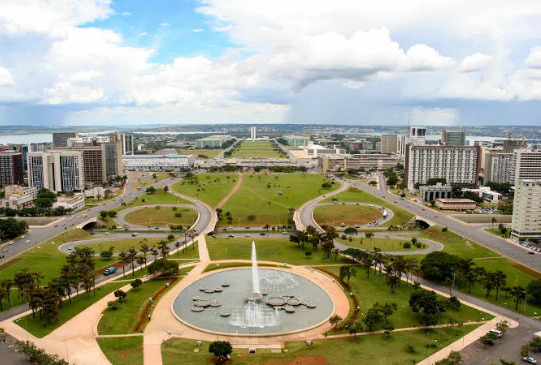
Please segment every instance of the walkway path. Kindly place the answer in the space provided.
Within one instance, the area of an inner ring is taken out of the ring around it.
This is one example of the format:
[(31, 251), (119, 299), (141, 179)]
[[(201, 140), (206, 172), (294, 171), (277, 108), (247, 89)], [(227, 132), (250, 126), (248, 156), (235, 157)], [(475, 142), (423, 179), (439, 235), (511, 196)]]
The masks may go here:
[(228, 193), (217, 205), (215, 208), (217, 209), (222, 207), (229, 199), (240, 187), (242, 183), (243, 179), (243, 174), (239, 172), (237, 181), (235, 185)]

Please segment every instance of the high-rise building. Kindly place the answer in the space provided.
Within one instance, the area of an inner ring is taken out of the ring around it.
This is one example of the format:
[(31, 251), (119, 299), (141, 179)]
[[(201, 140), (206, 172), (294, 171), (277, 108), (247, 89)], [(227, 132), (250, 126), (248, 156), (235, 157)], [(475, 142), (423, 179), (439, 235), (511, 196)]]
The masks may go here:
[(78, 135), (77, 132), (54, 132), (52, 133), (53, 141), (53, 146), (56, 147), (66, 147), (68, 146), (67, 142), (69, 138), (77, 138)]
[(79, 191), (84, 190), (85, 184), (83, 153), (82, 151), (64, 150), (52, 150), (45, 152), (28, 152), (28, 178), (30, 186), (34, 186), (40, 189), (44, 188), (55, 192), (70, 191)]
[(4, 186), (11, 185), (20, 185), (24, 183), (24, 172), (23, 155), (21, 152), (9, 151), (0, 151), (0, 185)]
[(501, 183), (512, 183), (511, 177), (513, 166), (513, 153), (503, 153), (501, 149), (491, 149), (483, 148), (484, 153), (483, 154), (482, 164), (483, 168), (484, 183), (492, 182)]
[(122, 137), (123, 155), (133, 155), (134, 153), (134, 136), (131, 134), (122, 134)]
[(101, 145), (97, 146), (90, 146), (68, 147), (60, 149), (58, 150), (63, 150), (78, 151), (82, 152), (83, 162), (83, 166), (85, 186), (89, 186), (102, 185), (107, 182), (106, 170), (106, 163), (105, 152)]
[(541, 150), (515, 149), (513, 155), (511, 173), (511, 183), (517, 184), (519, 180), (541, 180)]
[(523, 238), (538, 240), (541, 239), (541, 179), (533, 180), (527, 179), (525, 180), (518, 180), (515, 187), (513, 206), (513, 213), (511, 231), (511, 237), (516, 240)]
[(251, 135), (250, 139), (254, 141), (257, 139), (256, 127), (255, 126), (251, 126), (253, 127), (250, 127), (250, 135)]
[(503, 141), (503, 152), (506, 153), (513, 153), (514, 150), (527, 148), (527, 144), (524, 140), (512, 138), (508, 138)]
[(388, 154), (398, 153), (399, 151), (399, 136), (395, 134), (382, 134), (381, 137), (381, 142), (380, 149), (381, 153)]
[(419, 146), (413, 145), (408, 145), (406, 150), (405, 167), (405, 173), (408, 189), (412, 190), (417, 188), (421, 185), (425, 185), (429, 179), (438, 179), (443, 178), (448, 185), (467, 187), (473, 187), (477, 186), (478, 178), (480, 171), (480, 148), (477, 146), (452, 146), (430, 145)]
[(453, 130), (455, 131), (442, 130), (441, 133), (441, 144), (447, 145), (464, 146), (466, 145), (466, 134), (465, 130)]
[(425, 143), (426, 131), (426, 127), (413, 126), (409, 126), (408, 128), (407, 143), (411, 145), (424, 145)]

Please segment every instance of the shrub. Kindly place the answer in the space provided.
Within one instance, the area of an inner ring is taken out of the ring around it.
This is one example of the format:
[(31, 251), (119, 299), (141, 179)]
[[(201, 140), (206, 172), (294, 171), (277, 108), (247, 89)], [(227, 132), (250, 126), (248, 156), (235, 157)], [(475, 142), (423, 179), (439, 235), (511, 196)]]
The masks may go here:
[(411, 243), (409, 242), (404, 242), (402, 246), (407, 249), (411, 248)]
[(118, 308), (118, 301), (114, 300), (116, 301), (109, 301), (107, 304), (108, 308), (111, 310), (117, 310)]

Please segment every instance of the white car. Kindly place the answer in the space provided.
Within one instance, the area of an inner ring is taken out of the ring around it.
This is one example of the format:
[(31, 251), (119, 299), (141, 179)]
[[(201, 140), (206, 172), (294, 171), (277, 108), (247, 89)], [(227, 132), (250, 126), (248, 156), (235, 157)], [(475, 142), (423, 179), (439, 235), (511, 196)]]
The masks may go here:
[(531, 357), (523, 357), (522, 360), (528, 363), (533, 364), (537, 364), (537, 360)]

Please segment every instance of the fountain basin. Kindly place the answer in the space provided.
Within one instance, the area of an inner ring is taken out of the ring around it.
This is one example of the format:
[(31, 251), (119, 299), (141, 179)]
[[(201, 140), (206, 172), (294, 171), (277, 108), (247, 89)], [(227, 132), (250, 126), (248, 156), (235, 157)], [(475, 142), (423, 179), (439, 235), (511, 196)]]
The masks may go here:
[[(251, 294), (253, 290), (252, 279), (252, 270), (239, 268), (212, 273), (202, 278), (185, 288), (174, 300), (172, 309), (177, 318), (189, 325), (204, 331), (235, 335), (260, 335), (281, 334), (298, 331), (315, 326), (327, 321), (334, 309), (334, 304), (327, 292), (310, 280), (287, 271), (272, 269), (258, 269), (260, 290), (268, 295), (264, 300), (259, 293), (260, 302), (246, 302), (247, 293)], [(194, 312), (190, 309), (194, 306), (193, 297), (201, 294), (200, 288), (214, 288), (223, 286), (223, 292), (204, 293), (204, 300), (211, 302), (217, 299), (221, 304), (220, 308), (206, 307), (204, 311)], [(249, 303), (255, 305), (249, 311), (246, 309)], [(230, 287), (224, 287), (221, 283), (231, 283)], [(244, 320), (244, 317), (250, 317), (250, 320)], [(282, 310), (278, 310), (279, 306), (283, 306)]]

